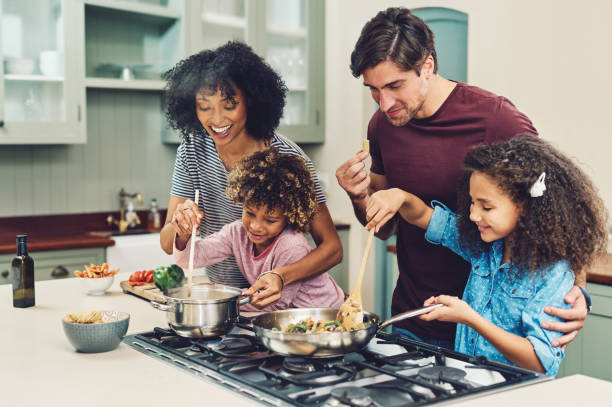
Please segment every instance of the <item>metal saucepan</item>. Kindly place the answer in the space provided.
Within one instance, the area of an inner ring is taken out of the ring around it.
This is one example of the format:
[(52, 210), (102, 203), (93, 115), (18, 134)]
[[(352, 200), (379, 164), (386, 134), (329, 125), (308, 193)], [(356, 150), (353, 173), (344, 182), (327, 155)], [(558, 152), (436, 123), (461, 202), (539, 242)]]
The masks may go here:
[(326, 332), (313, 334), (303, 333), (289, 333), (281, 331), (289, 325), (310, 317), (314, 321), (321, 320), (326, 321), (335, 320), (338, 310), (337, 308), (313, 308), (291, 309), (266, 313), (252, 319), (252, 324), (256, 334), (267, 348), (279, 354), (318, 358), (333, 357), (360, 350), (367, 345), (377, 332), (390, 324), (428, 312), (433, 309), (443, 305), (437, 304), (399, 314), (381, 323), (378, 315), (364, 311), (364, 323), (369, 324), (366, 328), (348, 332)]
[(165, 303), (150, 301), (153, 307), (167, 312), (167, 319), (170, 327), (180, 336), (194, 338), (202, 338), (227, 334), (235, 325), (239, 316), (239, 306), (250, 302), (250, 297), (239, 300), (241, 293), (240, 289), (217, 284), (193, 285), (191, 295), (188, 296), (186, 286), (171, 290), (164, 295)]

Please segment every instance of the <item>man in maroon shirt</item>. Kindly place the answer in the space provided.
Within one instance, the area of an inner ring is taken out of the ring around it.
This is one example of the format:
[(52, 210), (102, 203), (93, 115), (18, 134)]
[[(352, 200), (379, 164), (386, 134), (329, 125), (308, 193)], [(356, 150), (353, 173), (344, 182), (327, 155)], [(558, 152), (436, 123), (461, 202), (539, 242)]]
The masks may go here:
[[(390, 8), (380, 13), (366, 24), (351, 56), (351, 69), (355, 78), (363, 75), (364, 85), (368, 87), (379, 108), (370, 120), (368, 131), (372, 163), (369, 175), (363, 162), (368, 156), (367, 152), (360, 152), (339, 167), (336, 174), (339, 183), (350, 197), (357, 217), (365, 226), (367, 201), (374, 192), (391, 188), (400, 188), (415, 194), (425, 201), (440, 200), (454, 210), (456, 202), (456, 185), (462, 171), (462, 164), (466, 152), (475, 145), (504, 141), (522, 133), (538, 135), (530, 120), (507, 99), (476, 87), (448, 80), (437, 74), (437, 62), (432, 31), (424, 22), (404, 8)], [(407, 223), (400, 216), (396, 216), (377, 232), (377, 236), (384, 239), (397, 232), (397, 253), (399, 277), (392, 301), (392, 314), (420, 307), (427, 298), (441, 294), (462, 296), (469, 272), (469, 264), (447, 249), (428, 243), (424, 237), (424, 231)], [(393, 331), (441, 346), (452, 348), (455, 335), (455, 324), (437, 321), (427, 322), (414, 318), (396, 324)], [(547, 307), (547, 312), (565, 319), (566, 323), (550, 324), (543, 327), (569, 333), (552, 343), (557, 346), (569, 343), (583, 326), (587, 311), (586, 302), (579, 288), (574, 287), (566, 297), (566, 301), (574, 304), (573, 309), (565, 310)], [(368, 222), (376, 225), (396, 212), (389, 210), (386, 215), (381, 212)], [(585, 285), (584, 278), (576, 284)]]

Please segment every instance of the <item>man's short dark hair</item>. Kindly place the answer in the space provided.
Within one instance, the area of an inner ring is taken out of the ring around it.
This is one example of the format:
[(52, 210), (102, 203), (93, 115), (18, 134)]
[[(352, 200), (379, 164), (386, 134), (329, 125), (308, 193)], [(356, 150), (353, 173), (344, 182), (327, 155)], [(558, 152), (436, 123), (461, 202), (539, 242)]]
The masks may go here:
[(424, 21), (413, 14), (408, 9), (400, 7), (392, 7), (380, 12), (365, 25), (351, 55), (351, 69), (353, 76), (358, 77), (367, 69), (371, 68), (388, 59), (396, 64), (405, 71), (414, 70), (419, 76), (421, 67), (426, 58), (431, 55), (434, 61), (434, 73), (437, 73), (437, 57), (434, 44), (434, 34)]

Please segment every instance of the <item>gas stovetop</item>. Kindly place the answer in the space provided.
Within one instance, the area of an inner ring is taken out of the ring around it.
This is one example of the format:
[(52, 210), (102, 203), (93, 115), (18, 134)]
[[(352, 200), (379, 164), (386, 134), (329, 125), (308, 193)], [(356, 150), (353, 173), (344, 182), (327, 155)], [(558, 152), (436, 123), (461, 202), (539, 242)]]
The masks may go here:
[(467, 355), (386, 333), (379, 333), (364, 350), (335, 358), (315, 359), (283, 356), (267, 350), (247, 327), (241, 325), (225, 336), (205, 339), (191, 339), (177, 336), (173, 331), (157, 328), (150, 332), (126, 336), (124, 343), (143, 353), (178, 367), (205, 380), (211, 381), (265, 404), (277, 406), (415, 406), (452, 402), (550, 379), (541, 374)]

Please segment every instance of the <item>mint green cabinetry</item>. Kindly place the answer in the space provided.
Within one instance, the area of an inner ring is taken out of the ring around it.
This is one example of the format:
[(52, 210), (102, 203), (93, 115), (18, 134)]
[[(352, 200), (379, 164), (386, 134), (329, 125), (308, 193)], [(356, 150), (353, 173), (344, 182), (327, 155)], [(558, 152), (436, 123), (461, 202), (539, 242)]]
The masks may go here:
[(0, 53), (4, 69), (0, 69), (0, 145), (53, 144), (77, 144), (86, 142), (85, 105), (85, 90), (82, 84), (83, 71), (82, 42), (83, 21), (79, 13), (82, 4), (74, 0), (1, 0), (0, 5)]
[[(99, 265), (105, 261), (105, 248), (87, 248), (85, 249), (77, 249), (50, 251), (32, 252), (28, 254), (33, 258), (35, 265), (35, 280), (38, 281), (72, 277), (75, 270), (83, 270), (84, 265), (96, 264)], [(12, 283), (11, 270), (11, 262), (14, 256), (11, 254), (4, 254), (0, 256), (0, 284)], [(51, 275), (52, 271), (58, 266), (62, 266), (68, 270), (69, 274), (64, 277), (55, 277)], [(5, 271), (9, 271), (7, 277)]]
[[(339, 264), (331, 268), (328, 272), (339, 286), (347, 293), (350, 292), (349, 288), (349, 272), (348, 268), (349, 252), (348, 254), (349, 246), (349, 229), (339, 229), (337, 231), (340, 238), (343, 249), (343, 259)], [(316, 246), (310, 234), (306, 234), (307, 239), (311, 247), (315, 248)]]
[(612, 381), (612, 286), (590, 283), (587, 288), (592, 299), (593, 308), (588, 316), (584, 327), (574, 341), (568, 347), (557, 378), (578, 373), (606, 380)]

